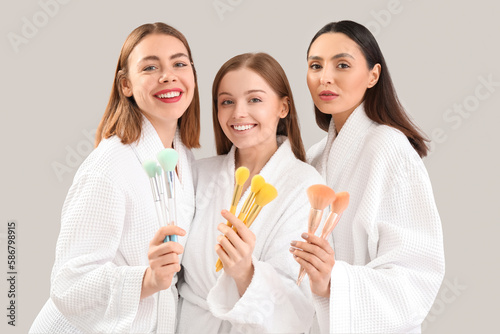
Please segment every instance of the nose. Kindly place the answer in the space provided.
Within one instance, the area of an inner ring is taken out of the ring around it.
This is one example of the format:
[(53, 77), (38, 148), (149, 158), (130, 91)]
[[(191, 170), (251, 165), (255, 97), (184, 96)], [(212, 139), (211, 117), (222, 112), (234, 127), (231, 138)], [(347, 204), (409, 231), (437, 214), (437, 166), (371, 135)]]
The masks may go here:
[(246, 117), (248, 113), (246, 107), (244, 103), (235, 103), (235, 106), (233, 110), (233, 118), (237, 119)]
[(333, 78), (333, 71), (328, 68), (330, 67), (325, 65), (321, 73), (320, 82), (320, 84), (324, 85), (328, 85), (333, 83), (334, 79)]
[(178, 79), (177, 78), (172, 71), (168, 70), (165, 70), (160, 77), (160, 82), (163, 83), (170, 82), (174, 82)]

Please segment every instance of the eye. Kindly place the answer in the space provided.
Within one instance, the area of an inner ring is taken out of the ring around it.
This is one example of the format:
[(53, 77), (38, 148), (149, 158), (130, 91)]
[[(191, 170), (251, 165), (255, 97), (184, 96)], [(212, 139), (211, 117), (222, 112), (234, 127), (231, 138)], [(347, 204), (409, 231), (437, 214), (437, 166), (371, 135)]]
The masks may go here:
[(174, 67), (183, 67), (188, 66), (186, 63), (182, 62), (176, 62), (174, 65)]
[(321, 65), (320, 65), (316, 63), (312, 63), (310, 66), (311, 69), (316, 70), (321, 69)]
[(157, 69), (157, 67), (153, 65), (151, 65), (146, 67), (142, 70), (145, 71), (152, 71), (156, 69)]
[(336, 66), (341, 69), (346, 69), (350, 67), (347, 63), (340, 63)]
[(253, 98), (249, 100), (249, 102), (254, 103), (262, 102), (262, 100), (258, 98)]
[(231, 100), (226, 99), (226, 100), (221, 101), (221, 105), (229, 105), (233, 104), (233, 101)]

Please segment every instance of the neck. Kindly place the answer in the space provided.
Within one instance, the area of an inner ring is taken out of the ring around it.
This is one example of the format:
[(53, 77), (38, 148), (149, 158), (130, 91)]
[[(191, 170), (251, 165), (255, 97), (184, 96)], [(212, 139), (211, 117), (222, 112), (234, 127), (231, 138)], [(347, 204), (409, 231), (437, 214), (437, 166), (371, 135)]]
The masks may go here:
[(177, 120), (164, 120), (152, 117), (144, 113), (145, 117), (149, 120), (155, 129), (162, 142), (163, 146), (166, 148), (173, 148), (173, 141), (177, 127)]
[(334, 122), (336, 133), (339, 134), (342, 128), (347, 120), (354, 111), (355, 109), (359, 107), (363, 101), (361, 101), (356, 105), (352, 108), (348, 110), (347, 111), (332, 115), (333, 120)]
[(236, 169), (242, 166), (244, 166), (248, 168), (250, 172), (250, 176), (242, 189), (246, 189), (250, 185), (252, 177), (260, 173), (260, 172), (264, 166), (278, 149), (277, 141), (274, 141), (274, 145), (268, 145), (264, 148), (260, 147), (257, 148), (255, 147), (244, 149), (236, 149), (235, 156), (235, 167)]

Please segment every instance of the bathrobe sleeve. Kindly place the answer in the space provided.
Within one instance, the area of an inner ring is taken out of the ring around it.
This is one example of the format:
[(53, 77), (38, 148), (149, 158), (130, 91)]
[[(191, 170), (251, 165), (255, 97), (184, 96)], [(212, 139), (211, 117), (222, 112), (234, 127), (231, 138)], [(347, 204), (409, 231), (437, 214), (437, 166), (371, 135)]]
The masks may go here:
[[(397, 333), (420, 332), (420, 326), (430, 309), (441, 284), (444, 273), (444, 257), (440, 219), (435, 205), (430, 182), (422, 164), (420, 171), (414, 170), (403, 177), (390, 173), (372, 174), (393, 181), (391, 187), (377, 186), (385, 183), (370, 179), (367, 185), (367, 189), (353, 219), (361, 223), (353, 226), (364, 226), (365, 231), (353, 231), (354, 234), (367, 236), (369, 262), (365, 265), (355, 265), (342, 261), (336, 261), (331, 276), (331, 293), (329, 303), (315, 303), (318, 311), (318, 319), (323, 319), (322, 328), (329, 328), (331, 333)], [(343, 241), (335, 239), (335, 243), (339, 246)], [(324, 324), (325, 319), (329, 319), (330, 323)], [(323, 316), (329, 312), (329, 317)]]
[(63, 207), (60, 233), (56, 249), (56, 259), (51, 279), (51, 297), (59, 310), (74, 326), (85, 332), (94, 332), (109, 333), (130, 331), (139, 306), (142, 281), (146, 266), (118, 266), (112, 262), (117, 256), (126, 214), (126, 197), (124, 192), (113, 182), (104, 176), (90, 173), (81, 175), (71, 187)]
[[(220, 276), (214, 288), (210, 291), (207, 299), (211, 312), (220, 319), (229, 321), (237, 331), (257, 333), (257, 332), (284, 333), (308, 332), (312, 324), (314, 313), (308, 279), (299, 288), (295, 282), (300, 267), (290, 254), (288, 250), (292, 240), (299, 240), (300, 236), (306, 225), (309, 206), (305, 192), (305, 188), (291, 181), (301, 192), (297, 194), (292, 206), (282, 203), (277, 203), (278, 207), (283, 206), (287, 208), (274, 225), (272, 215), (266, 217), (265, 221), (255, 222), (254, 224), (262, 223), (273, 227), (269, 233), (265, 229), (256, 234), (256, 238), (266, 238), (266, 245), (259, 259), (253, 258), (254, 270), (254, 275), (251, 282), (246, 291), (240, 298), (235, 282), (230, 276), (224, 273)], [(321, 179), (318, 174), (318, 179), (311, 183), (322, 183)], [(268, 214), (273, 208), (264, 208)], [(294, 197), (294, 193), (289, 196)]]

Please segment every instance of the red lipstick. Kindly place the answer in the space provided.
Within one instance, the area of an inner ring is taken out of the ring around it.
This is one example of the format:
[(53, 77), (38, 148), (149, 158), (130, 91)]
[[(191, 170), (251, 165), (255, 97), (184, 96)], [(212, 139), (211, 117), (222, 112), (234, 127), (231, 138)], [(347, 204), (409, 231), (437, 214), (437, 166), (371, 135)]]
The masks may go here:
[(174, 89), (168, 89), (162, 90), (154, 94), (154, 97), (162, 102), (167, 103), (173, 103), (178, 102), (181, 98), (183, 93), (182, 89), (176, 88), (172, 88)]

